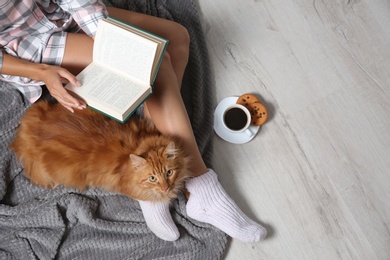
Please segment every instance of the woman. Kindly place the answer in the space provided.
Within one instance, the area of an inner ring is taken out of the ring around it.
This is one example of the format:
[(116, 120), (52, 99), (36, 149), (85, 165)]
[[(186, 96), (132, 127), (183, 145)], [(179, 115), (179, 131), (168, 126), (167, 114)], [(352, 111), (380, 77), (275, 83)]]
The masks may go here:
[[(265, 237), (266, 231), (262, 226), (249, 219), (226, 194), (213, 171), (207, 168), (200, 155), (180, 93), (180, 88), (189, 54), (189, 35), (185, 28), (174, 22), (155, 17), (106, 6), (99, 0), (75, 0), (71, 1), (35, 0), (0, 0), (0, 79), (17, 83), (17, 87), (32, 103), (38, 99), (42, 91), (40, 85), (44, 84), (55, 99), (72, 113), (76, 109), (84, 109), (86, 104), (69, 94), (63, 87), (63, 83), (70, 82), (77, 86), (81, 86), (75, 76), (92, 61), (93, 38), (95, 34), (98, 21), (108, 15), (147, 30), (170, 40), (170, 42), (156, 79), (154, 93), (146, 102), (144, 108), (144, 115), (152, 120), (161, 133), (181, 138), (185, 150), (192, 156), (192, 166), (193, 178), (186, 182), (186, 188), (191, 194), (187, 204), (187, 213), (191, 218), (214, 225), (231, 236), (246, 242), (256, 242)], [(168, 204), (139, 201), (147, 226), (159, 237), (170, 242), (179, 238), (179, 232), (171, 217)]]

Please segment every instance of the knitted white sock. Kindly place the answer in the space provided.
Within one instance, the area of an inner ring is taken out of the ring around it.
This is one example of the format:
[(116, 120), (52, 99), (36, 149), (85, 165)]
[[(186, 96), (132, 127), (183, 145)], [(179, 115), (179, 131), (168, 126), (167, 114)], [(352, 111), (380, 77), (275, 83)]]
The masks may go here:
[(265, 238), (267, 232), (265, 228), (247, 217), (238, 207), (230, 197), (226, 193), (217, 178), (217, 176), (213, 170), (209, 169), (208, 172), (200, 176), (191, 179), (186, 182), (186, 188), (191, 193), (186, 207), (188, 216), (196, 220), (214, 225), (215, 226), (232, 237), (250, 243), (257, 242)]
[(147, 225), (152, 232), (158, 237), (164, 240), (169, 241), (174, 241), (178, 239), (180, 235), (177, 227), (173, 221), (172, 217), (169, 210), (169, 203), (157, 202), (143, 201), (139, 201), (142, 211), (144, 217)]

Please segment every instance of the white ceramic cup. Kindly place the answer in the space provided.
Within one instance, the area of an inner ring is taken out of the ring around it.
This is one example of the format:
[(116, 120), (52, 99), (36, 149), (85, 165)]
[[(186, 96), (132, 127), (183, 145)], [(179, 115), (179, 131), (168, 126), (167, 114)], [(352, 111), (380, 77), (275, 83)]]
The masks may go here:
[(222, 113), (222, 123), (226, 130), (233, 133), (241, 133), (245, 132), (248, 136), (252, 136), (253, 134), (249, 129), (251, 121), (251, 116), (249, 111), (245, 106), (238, 104), (234, 104), (230, 106)]

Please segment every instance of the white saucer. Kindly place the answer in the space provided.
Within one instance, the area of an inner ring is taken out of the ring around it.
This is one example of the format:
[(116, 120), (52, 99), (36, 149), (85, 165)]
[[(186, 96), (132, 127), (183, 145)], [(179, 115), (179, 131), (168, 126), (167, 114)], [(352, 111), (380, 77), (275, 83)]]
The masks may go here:
[(236, 144), (241, 144), (246, 143), (252, 140), (259, 130), (261, 126), (250, 126), (249, 129), (252, 133), (255, 133), (251, 136), (248, 136), (248, 134), (244, 132), (240, 133), (233, 133), (227, 130), (223, 125), (222, 118), (222, 114), (228, 107), (237, 102), (238, 97), (234, 96), (232, 97), (228, 97), (222, 100), (218, 105), (215, 110), (214, 115), (214, 129), (217, 134), (223, 139), (229, 142)]

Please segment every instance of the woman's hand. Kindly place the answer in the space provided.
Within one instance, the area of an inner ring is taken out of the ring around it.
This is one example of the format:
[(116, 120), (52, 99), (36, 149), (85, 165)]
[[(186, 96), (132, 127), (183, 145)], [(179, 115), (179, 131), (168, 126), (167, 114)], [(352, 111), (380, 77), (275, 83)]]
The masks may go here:
[(2, 74), (25, 77), (38, 81), (40, 81), (45, 83), (51, 95), (61, 104), (70, 111), (74, 112), (73, 108), (82, 109), (86, 107), (86, 103), (73, 97), (61, 84), (70, 82), (72, 84), (76, 86), (80, 86), (80, 84), (75, 76), (67, 70), (58, 66), (34, 63), (3, 53), (3, 62), (1, 70)]
[(84, 109), (87, 105), (82, 101), (77, 99), (73, 96), (63, 87), (62, 83), (71, 83), (71, 84), (79, 87), (81, 84), (74, 75), (67, 70), (59, 66), (45, 65), (40, 64), (41, 68), (39, 71), (38, 79), (35, 80), (43, 81), (48, 89), (51, 95), (61, 104), (66, 108), (73, 113), (74, 112), (73, 108)]

